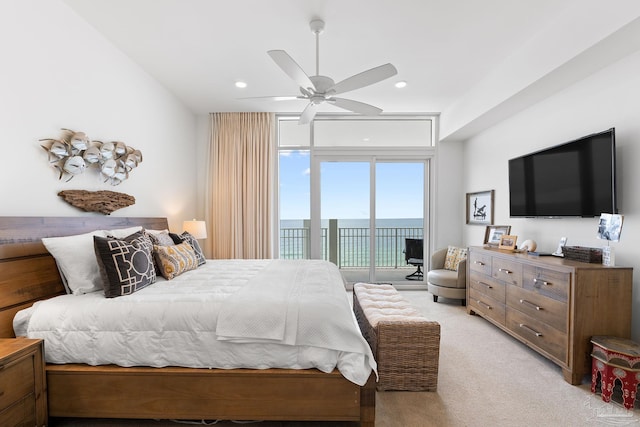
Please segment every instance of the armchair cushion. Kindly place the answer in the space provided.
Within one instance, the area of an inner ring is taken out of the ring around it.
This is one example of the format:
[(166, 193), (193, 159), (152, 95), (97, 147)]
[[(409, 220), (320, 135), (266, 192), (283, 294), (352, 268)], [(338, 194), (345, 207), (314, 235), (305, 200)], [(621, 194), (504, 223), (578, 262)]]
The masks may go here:
[(443, 269), (436, 270), (430, 270), (428, 273), (428, 282), (436, 285), (447, 288), (459, 288), (458, 280), (458, 276), (457, 272), (451, 270)]
[(461, 248), (453, 246), (448, 246), (447, 252), (444, 265), (444, 269), (454, 271), (458, 271), (458, 265), (462, 260), (466, 260), (467, 254), (467, 248)]

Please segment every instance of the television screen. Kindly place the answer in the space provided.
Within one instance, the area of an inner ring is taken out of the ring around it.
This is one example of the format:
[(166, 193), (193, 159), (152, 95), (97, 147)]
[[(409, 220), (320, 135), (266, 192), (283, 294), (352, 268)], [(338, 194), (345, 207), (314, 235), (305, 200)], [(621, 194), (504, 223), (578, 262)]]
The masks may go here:
[(617, 213), (615, 179), (615, 128), (591, 135), (547, 149), (509, 160), (510, 217), (565, 217), (569, 216), (592, 217), (598, 216), (602, 213)]

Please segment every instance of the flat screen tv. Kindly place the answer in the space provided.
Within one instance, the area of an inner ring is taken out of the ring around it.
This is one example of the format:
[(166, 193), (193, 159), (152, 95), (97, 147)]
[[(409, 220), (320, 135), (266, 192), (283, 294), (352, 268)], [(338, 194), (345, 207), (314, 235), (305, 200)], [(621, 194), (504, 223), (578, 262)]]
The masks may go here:
[(615, 127), (611, 129), (533, 153), (509, 160), (509, 181), (510, 217), (596, 217), (603, 213), (617, 213), (616, 182)]

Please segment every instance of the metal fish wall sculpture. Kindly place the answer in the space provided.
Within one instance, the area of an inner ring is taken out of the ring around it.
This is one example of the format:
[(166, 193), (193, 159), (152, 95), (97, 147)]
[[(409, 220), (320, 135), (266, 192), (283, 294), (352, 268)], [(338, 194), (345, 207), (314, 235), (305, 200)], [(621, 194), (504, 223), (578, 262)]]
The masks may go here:
[(96, 140), (92, 141), (84, 132), (78, 132), (62, 128), (63, 134), (60, 139), (45, 138), (40, 140), (42, 148), (47, 152), (50, 164), (59, 171), (59, 179), (64, 179), (68, 182), (75, 176), (81, 174), (88, 168), (96, 168), (107, 183), (113, 186), (118, 185), (129, 177), (129, 173), (143, 161), (141, 150), (134, 149), (119, 141), (103, 142)]

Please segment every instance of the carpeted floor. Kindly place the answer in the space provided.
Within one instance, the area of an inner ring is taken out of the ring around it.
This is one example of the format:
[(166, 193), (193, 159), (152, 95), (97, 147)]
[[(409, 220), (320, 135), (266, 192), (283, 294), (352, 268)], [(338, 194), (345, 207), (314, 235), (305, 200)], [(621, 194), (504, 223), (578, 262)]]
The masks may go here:
[[(561, 369), (478, 316), (469, 316), (459, 302), (443, 299), (435, 304), (427, 291), (401, 291), (403, 295), (427, 316), (441, 324), (441, 343), (438, 392), (378, 392), (376, 399), (376, 426), (385, 427), (538, 426), (640, 426), (640, 408), (628, 412), (618, 403), (603, 403), (599, 395), (591, 393), (587, 377), (581, 386), (573, 386), (563, 381)], [(119, 420), (51, 419), (51, 427), (103, 427), (107, 426), (178, 427), (184, 424), (166, 420), (162, 421), (146, 420), (141, 421)], [(241, 425), (255, 427), (339, 427), (345, 423), (269, 422), (245, 424), (224, 421), (214, 425), (221, 427), (237, 427)]]

